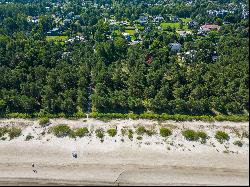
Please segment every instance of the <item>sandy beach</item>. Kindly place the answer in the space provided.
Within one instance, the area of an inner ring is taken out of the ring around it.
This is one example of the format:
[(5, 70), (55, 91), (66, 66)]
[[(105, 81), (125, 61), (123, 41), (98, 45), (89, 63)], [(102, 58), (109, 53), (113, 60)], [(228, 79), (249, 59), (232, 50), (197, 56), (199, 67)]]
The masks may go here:
[[(37, 120), (9, 119), (1, 119), (0, 126), (17, 126), (22, 127), (22, 136), (11, 140), (0, 140), (0, 185), (163, 185), (249, 185), (249, 138), (240, 138), (244, 143), (241, 148), (233, 144), (234, 141), (239, 139), (238, 134), (248, 130), (248, 123), (219, 122), (207, 123), (198, 121), (190, 122), (176, 122), (172, 121), (160, 122), (148, 120), (114, 120), (107, 122), (100, 121), (95, 119), (80, 119), (76, 120), (56, 119), (52, 119), (49, 127), (44, 128), (39, 125)], [(52, 126), (59, 124), (68, 124), (71, 128), (82, 127), (88, 127), (91, 132), (100, 127), (106, 129), (116, 126), (119, 134), (112, 138), (106, 135), (102, 143), (94, 134), (87, 137), (73, 139), (68, 137), (62, 138), (57, 138), (52, 134), (48, 133), (48, 129)], [(150, 137), (145, 135), (142, 140), (135, 139), (132, 141), (127, 138), (122, 136), (120, 132), (123, 127), (136, 128), (139, 124), (149, 128), (155, 128), (157, 131), (161, 126), (172, 128), (174, 133), (171, 137), (164, 139), (158, 135)], [(182, 129), (201, 129), (207, 132), (210, 138), (205, 145), (198, 142), (192, 142), (185, 140), (181, 134)], [(219, 129), (224, 130), (230, 134), (230, 140), (223, 144), (218, 143), (212, 136)], [(25, 137), (30, 133), (35, 137), (29, 141), (25, 141)], [(72, 158), (72, 152), (77, 152), (78, 158)], [(33, 173), (33, 169), (37, 170), (37, 173)], [(35, 167), (31, 168), (34, 162)]]

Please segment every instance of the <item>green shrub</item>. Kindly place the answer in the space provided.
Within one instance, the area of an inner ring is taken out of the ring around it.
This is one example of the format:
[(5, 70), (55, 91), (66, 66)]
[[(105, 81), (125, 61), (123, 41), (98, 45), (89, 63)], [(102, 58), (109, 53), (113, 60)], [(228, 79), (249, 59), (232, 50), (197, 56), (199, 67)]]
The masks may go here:
[(160, 115), (159, 114), (149, 113), (144, 113), (140, 115), (140, 118), (145, 119), (159, 119), (160, 117)]
[(76, 129), (75, 134), (75, 136), (79, 137), (83, 137), (87, 135), (89, 132), (87, 127), (82, 127), (84, 128), (80, 128)]
[(137, 139), (138, 140), (142, 140), (144, 138), (142, 136), (138, 136)]
[(19, 137), (21, 134), (22, 130), (19, 128), (13, 127), (9, 129), (8, 128), (8, 132), (10, 139), (14, 139), (15, 137)]
[(69, 126), (67, 125), (61, 124), (63, 125), (58, 125), (51, 128), (53, 129), (51, 129), (53, 134), (57, 137), (63, 137), (68, 136), (71, 132), (71, 130)]
[(238, 146), (241, 147), (243, 146), (243, 144), (239, 139), (237, 142), (236, 140), (233, 144)]
[(98, 129), (95, 131), (96, 135), (99, 139), (103, 140), (104, 136), (104, 130), (100, 128), (101, 129)]
[(25, 141), (28, 141), (34, 138), (35, 137), (30, 134), (28, 134), (25, 139)]
[(7, 138), (8, 137), (2, 137), (0, 140), (5, 141)]
[(134, 133), (132, 129), (129, 129), (128, 132), (128, 137), (132, 142), (133, 138), (133, 135)]
[(76, 137), (76, 135), (74, 131), (72, 130), (70, 130), (69, 135), (68, 133), (69, 138), (75, 139)]
[(49, 118), (47, 117), (43, 117), (39, 119), (39, 125), (43, 126), (42, 127), (46, 126), (49, 122)]
[(201, 143), (204, 143), (202, 144), (206, 143), (207, 139), (209, 138), (207, 134), (206, 133), (202, 131), (198, 131), (197, 134), (197, 136), (201, 139)]
[(0, 137), (4, 136), (8, 131), (9, 130), (5, 127), (0, 127)]
[(149, 136), (151, 136), (157, 133), (153, 130), (146, 130), (146, 134)]
[(171, 135), (172, 135), (172, 131), (170, 129), (166, 128), (160, 128), (160, 135), (163, 137), (167, 137)]
[(7, 116), (5, 117), (10, 118), (29, 118), (33, 117), (29, 114), (25, 113), (10, 113), (5, 115)]
[(138, 135), (142, 135), (147, 132), (144, 126), (139, 126), (136, 131), (136, 132)]
[(186, 130), (182, 132), (182, 135), (189, 141), (197, 141), (199, 138), (198, 134), (193, 130)]
[(127, 116), (129, 118), (133, 119), (137, 119), (139, 116), (136, 114), (132, 113), (128, 113)]
[(219, 143), (222, 143), (220, 144), (224, 143), (224, 142), (229, 140), (230, 138), (230, 136), (225, 132), (221, 131), (217, 131), (215, 137)]
[(248, 138), (249, 140), (249, 132), (245, 131), (244, 131), (241, 136), (243, 138)]
[(73, 113), (73, 117), (80, 118), (84, 118), (88, 116), (84, 113), (82, 112), (78, 112), (74, 114)]
[(113, 137), (116, 136), (117, 132), (117, 130), (115, 129), (110, 129), (106, 132), (110, 135), (109, 136)]
[(58, 113), (57, 116), (58, 117), (64, 118), (68, 116), (64, 115), (66, 114), (62, 112), (60, 113)]
[(123, 135), (124, 137), (127, 132), (127, 129), (123, 127), (121, 130), (122, 137)]

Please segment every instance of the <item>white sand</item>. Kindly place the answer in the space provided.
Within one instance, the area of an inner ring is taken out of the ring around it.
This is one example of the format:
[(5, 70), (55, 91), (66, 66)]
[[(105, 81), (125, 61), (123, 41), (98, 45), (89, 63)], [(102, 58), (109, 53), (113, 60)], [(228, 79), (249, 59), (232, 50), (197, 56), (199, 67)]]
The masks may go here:
[[(0, 126), (18, 126), (23, 128), (22, 136), (10, 141), (0, 141), (0, 185), (50, 184), (97, 185), (190, 185), (249, 185), (249, 139), (238, 136), (245, 131), (249, 132), (248, 123), (217, 122), (211, 123), (207, 123), (198, 121), (190, 122), (180, 122), (168, 121), (160, 123), (156, 121), (146, 120), (113, 120), (108, 122), (104, 122), (93, 119), (81, 119), (77, 120), (57, 119), (52, 119), (49, 127), (41, 128), (36, 120), (10, 119), (1, 119)], [(137, 126), (142, 125), (150, 129), (154, 128), (158, 133), (160, 127), (164, 126), (172, 129), (174, 133), (169, 138), (165, 139), (156, 134), (151, 137), (144, 135), (141, 141), (136, 139), (137, 135), (135, 133), (133, 141), (129, 140), (127, 136), (123, 137), (120, 130), (124, 127), (132, 128)], [(75, 139), (65, 138), (57, 138), (52, 135), (47, 133), (49, 128), (57, 124), (68, 124), (71, 128), (86, 127), (93, 132), (90, 137), (79, 138)], [(184, 139), (180, 132), (184, 129), (204, 130), (210, 137), (206, 144), (202, 144), (199, 142), (190, 142)], [(103, 144), (95, 135), (94, 130), (98, 128), (106, 129), (117, 126), (118, 132), (117, 137), (111, 138), (106, 133)], [(230, 134), (230, 140), (223, 144), (218, 143), (214, 136), (216, 130), (223, 130)], [(244, 142), (243, 147), (238, 147), (232, 143), (237, 140)], [(26, 136), (30, 133), (36, 138), (28, 141), (24, 141)], [(31, 164), (35, 163), (38, 174), (33, 173)], [(78, 155), (78, 159), (74, 159), (71, 155), (72, 151), (76, 151)], [(46, 135), (40, 135), (44, 131)]]

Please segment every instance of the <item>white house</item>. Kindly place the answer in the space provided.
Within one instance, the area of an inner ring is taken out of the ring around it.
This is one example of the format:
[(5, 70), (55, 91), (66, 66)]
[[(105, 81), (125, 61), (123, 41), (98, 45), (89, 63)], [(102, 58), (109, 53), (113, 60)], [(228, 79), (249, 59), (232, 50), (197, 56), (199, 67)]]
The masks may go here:
[(182, 45), (179, 43), (170, 43), (168, 46), (170, 47), (171, 51), (180, 52)]

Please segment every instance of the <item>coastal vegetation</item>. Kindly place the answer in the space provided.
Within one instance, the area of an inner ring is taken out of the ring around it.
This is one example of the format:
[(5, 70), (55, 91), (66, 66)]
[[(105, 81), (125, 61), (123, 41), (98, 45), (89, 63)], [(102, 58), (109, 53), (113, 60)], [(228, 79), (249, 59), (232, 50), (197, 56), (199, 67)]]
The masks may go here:
[(39, 119), (39, 125), (42, 125), (40, 126), (45, 127), (47, 124), (48, 126), (49, 120), (49, 118), (47, 117), (43, 117)]
[(226, 132), (222, 131), (217, 131), (215, 135), (215, 137), (219, 143), (222, 143), (220, 144), (224, 143), (224, 142), (229, 140), (230, 138), (230, 137)]
[[(112, 119), (144, 119), (161, 120), (159, 121), (165, 120), (186, 121), (195, 121), (193, 120), (210, 122), (219, 121), (225, 121), (240, 122), (249, 121), (249, 116), (247, 115), (204, 115), (200, 116), (186, 115), (178, 115), (180, 114), (171, 115), (164, 113), (160, 114), (150, 113), (135, 114), (131, 113), (127, 114), (119, 113), (105, 113), (93, 112), (89, 114), (89, 117), (99, 119), (104, 121), (108, 121)], [(59, 118), (86, 118), (86, 113), (79, 112), (71, 115), (67, 115), (63, 113), (55, 114), (51, 114), (47, 113), (43, 114), (39, 113), (32, 114), (22, 113), (11, 113), (3, 115), (0, 117), (7, 118)]]
[(84, 128), (80, 128), (76, 129), (74, 133), (76, 137), (80, 137), (81, 138), (88, 135), (89, 133), (89, 131), (87, 127), (82, 127)]
[(102, 142), (105, 140), (103, 138), (105, 137), (105, 133), (103, 129), (101, 128), (97, 129), (96, 129), (95, 133), (97, 138), (99, 138), (101, 141)]
[(68, 136), (71, 132), (71, 130), (69, 126), (64, 124), (60, 125), (57, 125), (51, 128), (51, 132), (57, 137), (59, 138)]
[(207, 142), (205, 141), (209, 138), (207, 134), (203, 131), (196, 131), (188, 129), (189, 130), (184, 130), (182, 133), (183, 137), (184, 136), (186, 140), (191, 141), (196, 141), (200, 140), (203, 144)]
[(1, 138), (7, 134), (8, 134), (8, 135), (10, 139), (11, 140), (15, 138), (20, 136), (22, 132), (22, 130), (20, 128), (16, 127), (0, 127), (0, 138)]
[(30, 134), (28, 134), (25, 139), (25, 141), (28, 141), (34, 138), (34, 136)]
[(133, 139), (134, 131), (131, 129), (129, 129), (128, 132), (128, 137), (132, 142)]
[(117, 133), (117, 130), (112, 128), (113, 129), (108, 129), (107, 132), (110, 137), (115, 137)]
[(160, 128), (160, 135), (165, 138), (166, 137), (170, 136), (171, 134), (172, 136), (172, 131), (170, 129), (166, 128)]
[(241, 147), (243, 146), (243, 142), (239, 140), (238, 140), (233, 143), (233, 144), (238, 146)]

